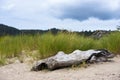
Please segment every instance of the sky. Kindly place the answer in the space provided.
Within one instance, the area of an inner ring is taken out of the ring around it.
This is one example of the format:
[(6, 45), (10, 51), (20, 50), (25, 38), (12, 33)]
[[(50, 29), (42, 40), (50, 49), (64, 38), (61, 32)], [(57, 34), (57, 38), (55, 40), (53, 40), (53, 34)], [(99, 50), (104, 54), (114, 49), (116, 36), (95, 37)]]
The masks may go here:
[(0, 24), (5, 24), (20, 29), (40, 29), (44, 30), (52, 28), (65, 29), (72, 31), (76, 31), (95, 30), (116, 30), (117, 25), (120, 25), (120, 0), (0, 0)]

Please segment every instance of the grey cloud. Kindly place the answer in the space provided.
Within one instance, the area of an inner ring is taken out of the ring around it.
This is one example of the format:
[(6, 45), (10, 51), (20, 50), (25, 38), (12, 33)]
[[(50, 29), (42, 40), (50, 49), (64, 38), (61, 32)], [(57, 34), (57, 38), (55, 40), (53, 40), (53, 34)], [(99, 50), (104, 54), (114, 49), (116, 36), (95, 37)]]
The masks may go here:
[(83, 21), (81, 20), (85, 20), (91, 17), (92, 17), (98, 18), (102, 20), (115, 19), (119, 19), (120, 17), (120, 11), (119, 13), (120, 8), (119, 6), (119, 9), (115, 10), (111, 10), (111, 8), (106, 7), (106, 5), (101, 4), (98, 2), (87, 2), (89, 3), (84, 3), (79, 5), (69, 6), (65, 6), (61, 8), (62, 15), (58, 16), (58, 18), (64, 19), (68, 18), (80, 20)]

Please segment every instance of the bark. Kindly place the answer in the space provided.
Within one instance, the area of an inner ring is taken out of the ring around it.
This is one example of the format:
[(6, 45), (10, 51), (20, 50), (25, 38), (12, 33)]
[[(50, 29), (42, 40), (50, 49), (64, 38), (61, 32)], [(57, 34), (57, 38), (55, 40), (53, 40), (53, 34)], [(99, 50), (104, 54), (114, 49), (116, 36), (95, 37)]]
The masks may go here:
[(75, 60), (63, 61), (65, 60), (61, 61), (58, 61), (53, 58), (47, 58), (49, 59), (45, 59), (41, 61), (41, 60), (37, 62), (33, 68), (31, 69), (34, 71), (38, 71), (44, 69), (54, 70), (59, 68), (68, 67), (73, 65), (77, 65), (81, 63), (83, 60)]
[[(69, 54), (65, 54), (65, 53), (61, 51), (59, 52), (54, 56), (41, 60), (40, 60), (36, 63), (34, 65), (32, 69), (34, 71), (38, 71), (43, 69), (47, 69), (52, 70), (60, 68), (67, 67), (74, 65), (77, 65), (83, 62), (84, 61), (88, 61), (89, 59), (89, 63), (91, 61), (99, 61), (97, 60), (101, 61), (105, 60), (103, 61), (107, 60), (107, 56), (106, 58), (105, 54), (103, 55), (103, 49), (102, 51), (100, 50), (89, 50), (85, 51), (75, 50), (75, 51)], [(110, 55), (109, 53), (108, 57)], [(101, 58), (103, 57), (104, 59)]]

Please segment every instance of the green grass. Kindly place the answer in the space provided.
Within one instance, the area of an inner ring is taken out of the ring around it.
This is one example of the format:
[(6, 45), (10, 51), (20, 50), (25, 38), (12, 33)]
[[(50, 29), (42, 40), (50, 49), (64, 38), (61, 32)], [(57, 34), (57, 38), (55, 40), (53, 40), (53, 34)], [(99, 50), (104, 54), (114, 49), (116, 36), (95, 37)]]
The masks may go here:
[(59, 51), (64, 51), (66, 53), (70, 53), (76, 49), (86, 50), (94, 46), (93, 44), (94, 40), (90, 38), (85, 38), (81, 36), (75, 35), (77, 34), (69, 33), (58, 33), (57, 35), (47, 34), (41, 36), (39, 44), (39, 52), (41, 57), (44, 58), (55, 54)]
[(104, 37), (99, 40), (100, 43), (102, 48), (105, 48), (111, 51), (116, 54), (120, 54), (120, 32), (114, 32), (116, 33), (112, 33), (109, 35)]
[[(112, 33), (109, 35), (105, 36), (102, 38), (98, 40), (94, 40), (94, 39), (89, 37), (85, 37), (72, 33), (66, 33), (60, 32), (56, 35), (52, 35), (50, 32), (42, 35), (37, 34), (33, 36), (34, 35), (26, 35), (12, 36), (8, 36), (0, 37), (0, 64), (4, 64), (7, 58), (19, 57), (23, 55), (23, 51), (24, 51), (24, 55), (28, 55), (32, 57), (34, 56), (35, 58), (40, 59), (48, 57), (54, 55), (59, 51), (64, 51), (66, 53), (70, 53), (75, 50), (78, 49), (82, 50), (95, 49), (105, 48), (115, 53), (116, 54), (120, 54), (120, 32), (116, 32)], [(32, 53), (32, 51), (37, 51), (37, 54)]]

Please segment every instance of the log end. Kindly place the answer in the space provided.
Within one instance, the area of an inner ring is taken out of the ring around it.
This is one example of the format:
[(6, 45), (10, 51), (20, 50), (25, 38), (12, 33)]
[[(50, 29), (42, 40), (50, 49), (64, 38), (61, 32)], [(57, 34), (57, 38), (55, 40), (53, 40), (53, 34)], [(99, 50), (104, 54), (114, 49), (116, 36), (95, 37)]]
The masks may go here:
[(38, 71), (46, 69), (48, 69), (48, 65), (45, 63), (41, 63), (41, 64), (33, 66), (31, 70), (32, 71)]

